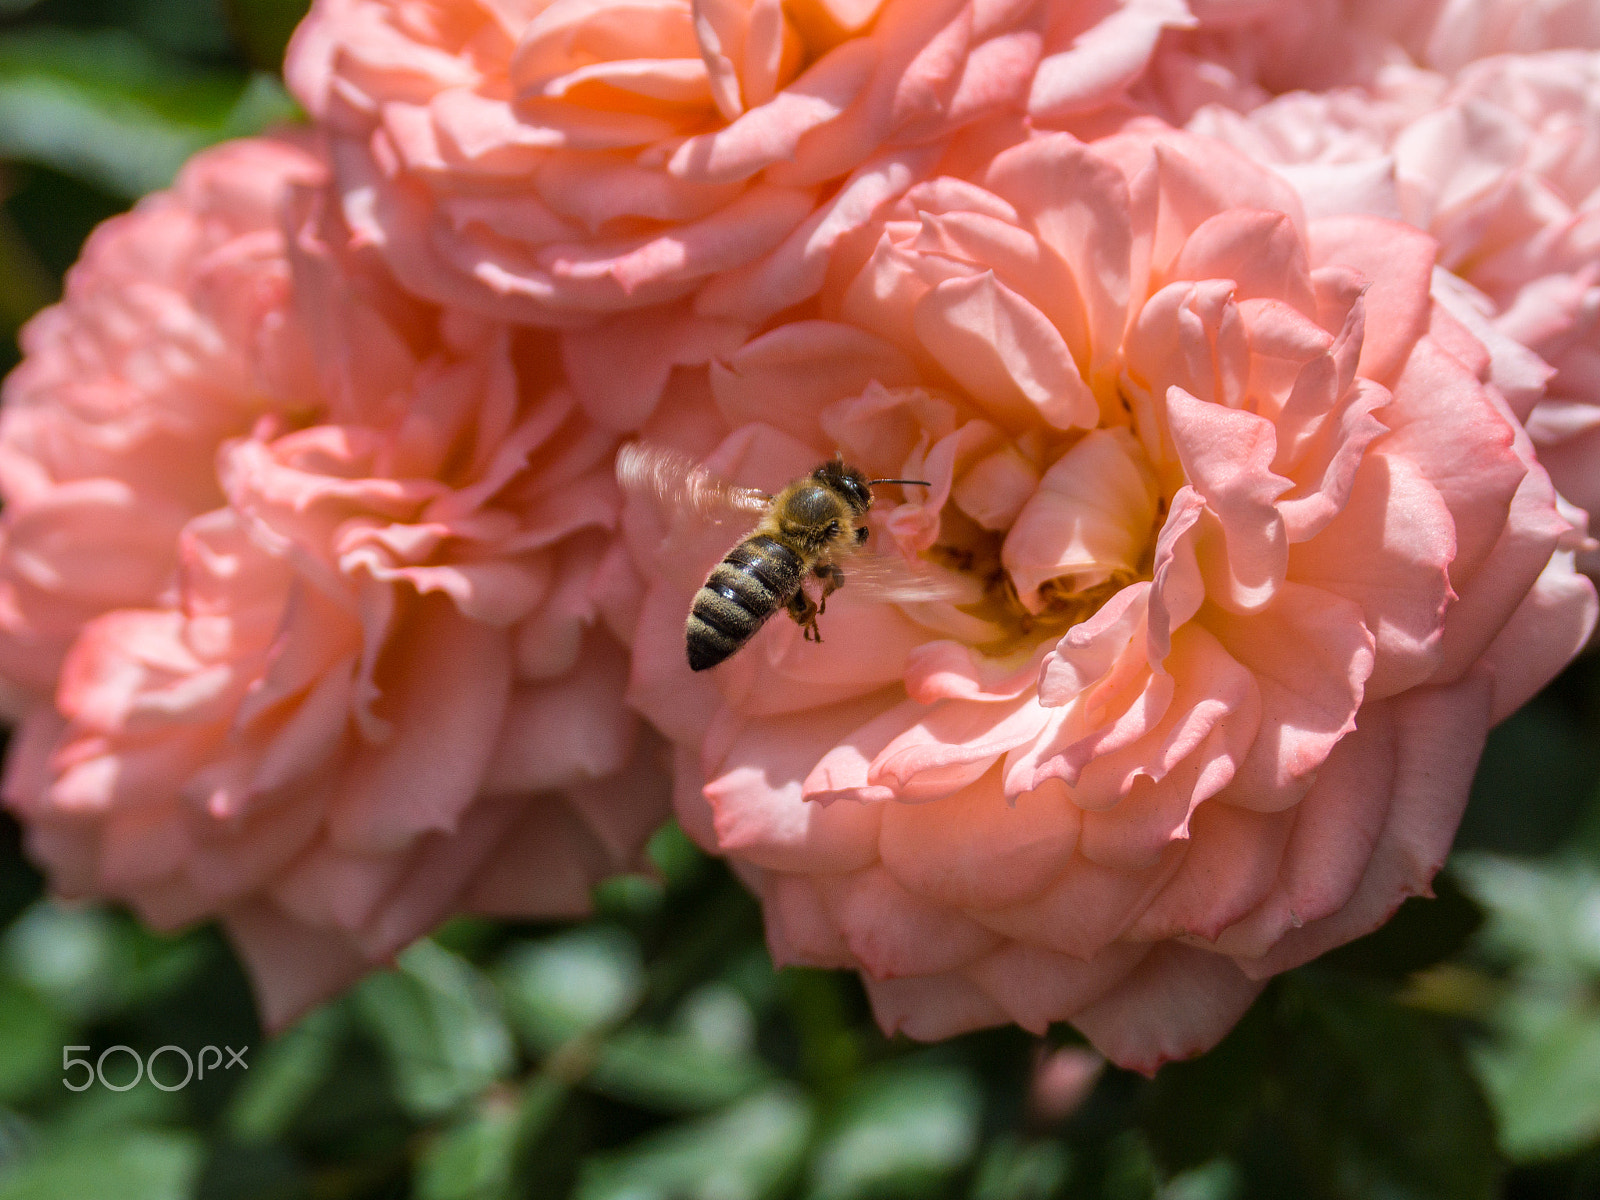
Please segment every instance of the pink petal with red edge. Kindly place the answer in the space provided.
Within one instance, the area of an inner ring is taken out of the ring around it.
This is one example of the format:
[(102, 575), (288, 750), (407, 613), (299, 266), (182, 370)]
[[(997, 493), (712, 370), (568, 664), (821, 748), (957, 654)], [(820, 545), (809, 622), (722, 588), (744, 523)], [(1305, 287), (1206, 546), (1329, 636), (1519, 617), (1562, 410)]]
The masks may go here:
[(1257, 907), (1275, 884), (1295, 819), (1294, 809), (1278, 813), (1257, 813), (1217, 801), (1200, 806), (1189, 821), (1190, 844), (1182, 865), (1125, 936), (1132, 942), (1153, 942), (1176, 937), (1191, 937), (1212, 941)]
[(956, 910), (924, 900), (903, 889), (882, 867), (871, 867), (853, 874), (830, 878), (817, 889), (828, 912), (860, 966), (875, 979), (934, 976), (958, 969), (997, 948), (1001, 939)]
[(819, 891), (832, 885), (832, 878), (772, 872), (765, 875), (759, 893), (762, 900), (768, 946), (775, 966), (798, 965), (829, 968), (852, 968), (857, 962), (825, 907)]
[(1386, 819), (1397, 770), (1396, 733), (1389, 700), (1366, 706), (1360, 727), (1340, 741), (1317, 772), (1310, 789), (1292, 810), (1294, 826), (1272, 889), (1256, 908), (1216, 938), (1218, 952), (1250, 958), (1262, 956), (1290, 929), (1335, 913), (1350, 899), (1363, 875)]
[(1489, 719), (1491, 725), (1503, 720), (1538, 692), (1587, 645), (1596, 625), (1596, 600), (1594, 583), (1574, 569), (1569, 553), (1556, 553), (1534, 586), (1478, 661), (1494, 678), (1494, 697)]
[(227, 933), (249, 973), (264, 1029), (280, 1032), (313, 1006), (347, 988), (372, 968), (347, 935), (304, 925), (262, 900), (235, 907), (222, 917)]
[(1257, 979), (1291, 968), (1377, 928), (1410, 896), (1431, 896), (1430, 883), (1445, 860), (1465, 806), (1472, 779), (1487, 731), (1493, 685), (1486, 673), (1476, 673), (1449, 687), (1415, 690), (1392, 700), (1397, 759), (1392, 795), (1384, 823), (1371, 849), (1359, 882), (1349, 899), (1330, 915), (1289, 929), (1262, 959), (1239, 959), (1240, 968)]
[(963, 974), (990, 994), (1009, 1013), (1012, 1020), (1034, 1034), (1043, 1035), (1051, 1023), (1069, 1019), (1119, 984), (1150, 952), (1147, 946), (1124, 943), (1113, 944), (1087, 962), (1041, 949), (1013, 942), (964, 969)]
[(863, 981), (877, 1022), (886, 1037), (901, 1034), (920, 1041), (937, 1041), (976, 1029), (1006, 1024), (1011, 1018), (982, 988), (957, 973), (938, 976), (878, 980), (866, 976)]
[(1178, 870), (1188, 846), (1179, 842), (1171, 844), (1159, 863), (1137, 872), (1104, 868), (1075, 855), (1059, 879), (1041, 896), (1022, 904), (994, 910), (975, 910), (969, 915), (997, 933), (1082, 960), (1089, 960), (1123, 935)]
[(1229, 958), (1168, 941), (1155, 947), (1122, 984), (1071, 1019), (1100, 1052), (1117, 1065), (1152, 1076), (1163, 1063), (1192, 1057), (1215, 1046), (1247, 1010), (1264, 985), (1247, 978)]

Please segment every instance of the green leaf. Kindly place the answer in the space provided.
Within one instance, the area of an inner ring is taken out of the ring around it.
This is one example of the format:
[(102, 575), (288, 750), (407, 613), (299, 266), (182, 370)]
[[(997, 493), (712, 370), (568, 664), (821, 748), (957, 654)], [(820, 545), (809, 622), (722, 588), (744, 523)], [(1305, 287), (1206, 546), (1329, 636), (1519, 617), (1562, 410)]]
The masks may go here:
[(1479, 943), (1484, 952), (1512, 969), (1496, 993), (1488, 1018), (1495, 1036), (1478, 1047), (1473, 1058), (1500, 1118), (1500, 1145), (1516, 1161), (1545, 1158), (1576, 1151), (1600, 1136), (1600, 950), (1600, 871), (1587, 862), (1523, 862), (1486, 855), (1465, 856), (1456, 868), (1467, 887), (1490, 913)]
[(1170, 1171), (1190, 1171), (1218, 1158), (1230, 1158), (1251, 1182), (1275, 1181), (1271, 1194), (1322, 1200), (1486, 1200), (1496, 1194), (1499, 1170), (1490, 1111), (1460, 1052), (1433, 1018), (1400, 1006), (1381, 992), (1354, 986), (1333, 972), (1307, 969), (1279, 980), (1221, 1047), (1194, 1062), (1168, 1065), (1157, 1076), (1141, 1122), (1164, 1167)]
[(343, 1011), (335, 1005), (316, 1010), (265, 1046), (231, 1098), (225, 1120), (234, 1139), (246, 1144), (271, 1142), (280, 1138), (327, 1075), (334, 1062), (344, 1026)]
[(34, 1152), (38, 1142), (37, 1130), (24, 1116), (10, 1109), (0, 1108), (0, 1179), (4, 1178), (8, 1172)]
[(1140, 1121), (1163, 1167), (1171, 1174), (1196, 1169), (1245, 1143), (1253, 1129), (1266, 1118), (1274, 1052), (1282, 1044), (1286, 1032), (1275, 1020), (1271, 1004), (1263, 1000), (1252, 1007), (1221, 1044), (1198, 1058), (1165, 1065), (1143, 1097)]
[(533, 1051), (547, 1054), (575, 1037), (614, 1023), (630, 1012), (644, 992), (645, 976), (637, 942), (621, 929), (603, 925), (577, 929), (543, 941), (519, 944), (503, 958), (495, 974), (511, 1023)]
[(603, 1043), (598, 1049), (594, 1065), (585, 1082), (593, 1091), (658, 1110), (690, 1112), (717, 1108), (767, 1082), (772, 1072), (755, 1058), (710, 1049), (689, 1035), (656, 1033), (645, 1029), (625, 1029)]
[(92, 1020), (123, 999), (127, 980), (135, 966), (132, 948), (120, 934), (117, 921), (105, 910), (96, 908), (67, 909), (45, 900), (32, 905), (7, 931), (0, 952), (10, 973), (27, 983), (58, 1011), (76, 1020)]
[(418, 1167), (415, 1182), (417, 1200), (497, 1200), (510, 1195), (515, 1154), (520, 1138), (521, 1121), (515, 1104), (498, 1095), (439, 1134), (424, 1153)]
[(263, 1144), (242, 1145), (224, 1141), (213, 1143), (196, 1191), (191, 1194), (191, 1200), (304, 1200), (311, 1195), (311, 1182), (307, 1171), (287, 1146)]
[(687, 836), (676, 821), (670, 821), (654, 833), (646, 845), (647, 856), (671, 888), (685, 887), (701, 874), (709, 860), (707, 855)]
[(56, 1141), (15, 1171), (0, 1178), (0, 1200), (97, 1200), (114, 1197), (118, 1200), (187, 1200), (192, 1191), (202, 1163), (202, 1144), (196, 1136), (185, 1133), (118, 1129), (90, 1142)]
[(966, 1164), (975, 1149), (982, 1099), (975, 1082), (964, 1071), (899, 1063), (882, 1067), (860, 1081), (839, 1105), (834, 1127), (829, 1131), (812, 1163), (808, 1196), (813, 1200), (848, 1200), (869, 1196), (921, 1196)]
[(73, 32), (48, 28), (19, 31), (0, 37), (0, 155), (46, 164), (129, 198), (168, 184), (186, 159), (208, 144), (257, 131), (274, 121), (288, 119), (296, 110), (271, 76), (195, 70), (180, 59), (155, 52), (139, 39), (120, 31)]
[(1243, 1181), (1237, 1167), (1228, 1159), (1216, 1159), (1209, 1163), (1182, 1173), (1169, 1181), (1160, 1191), (1160, 1200), (1235, 1200), (1243, 1194)]
[(23, 1098), (53, 1076), (59, 1078), (61, 1048), (68, 1040), (69, 1026), (32, 990), (9, 979), (0, 979), (0, 1101), (13, 1101)]
[(469, 963), (425, 939), (399, 955), (396, 970), (369, 977), (354, 994), (366, 1028), (383, 1047), (396, 1082), (398, 1097), (409, 1112), (426, 1119), (454, 1109), (511, 1070), (514, 1050), (491, 986)]
[(1285, 989), (1282, 1016), (1293, 1032), (1292, 1056), (1283, 1077), (1284, 1119), (1299, 1154), (1323, 1179), (1324, 1194), (1358, 1200), (1373, 1196), (1430, 1200), (1485, 1200), (1497, 1194), (1498, 1171), (1490, 1112), (1458, 1052), (1430, 1019), (1401, 1007), (1381, 995), (1337, 985), (1324, 978), (1307, 977)]
[(690, 1112), (718, 1108), (770, 1081), (771, 1071), (754, 1053), (755, 1018), (746, 1000), (730, 985), (714, 982), (697, 989), (679, 1006), (674, 1029), (664, 1032), (628, 1026), (605, 1040), (598, 1048), (586, 1083), (593, 1091), (658, 1110)]
[(662, 909), (666, 898), (666, 889), (662, 881), (640, 874), (624, 874), (611, 877), (596, 884), (592, 892), (595, 911), (605, 916), (623, 919), (653, 916)]
[(1488, 855), (1463, 855), (1452, 864), (1464, 886), (1491, 915), (1480, 942), (1492, 954), (1517, 964), (1519, 971), (1555, 984), (1581, 985), (1586, 980), (1600, 980), (1600, 871), (1586, 863), (1550, 863), (1524, 862)]
[(1059, 1142), (1039, 1140), (1026, 1141), (1014, 1134), (1007, 1134), (998, 1139), (983, 1155), (971, 1192), (972, 1200), (1047, 1200), (1061, 1192), (1070, 1174), (1072, 1161), (1070, 1150)]
[[(96, 1085), (71, 1099), (49, 1130), (50, 1143), (97, 1145), (102, 1138), (113, 1138), (128, 1129), (152, 1129), (175, 1124), (180, 1120), (184, 1105), (181, 1092), (166, 1092), (148, 1085), (147, 1080), (133, 1088), (118, 1092)], [(119, 1052), (107, 1059), (108, 1073), (120, 1079), (119, 1066), (132, 1075), (131, 1063), (126, 1055)], [(97, 1060), (104, 1044), (95, 1047), (93, 1057)]]
[(573, 1200), (758, 1200), (779, 1195), (800, 1168), (811, 1127), (810, 1111), (801, 1094), (790, 1085), (777, 1085), (715, 1116), (672, 1127), (646, 1137), (617, 1152), (591, 1157), (583, 1165)]
[(1500, 1118), (1500, 1145), (1512, 1159), (1522, 1161), (1553, 1157), (1579, 1150), (1600, 1137), (1600, 1003), (1573, 1003), (1571, 997), (1548, 997), (1524, 994), (1510, 997), (1502, 1005), (1495, 1022), (1504, 1036), (1478, 1050), (1473, 1058)]

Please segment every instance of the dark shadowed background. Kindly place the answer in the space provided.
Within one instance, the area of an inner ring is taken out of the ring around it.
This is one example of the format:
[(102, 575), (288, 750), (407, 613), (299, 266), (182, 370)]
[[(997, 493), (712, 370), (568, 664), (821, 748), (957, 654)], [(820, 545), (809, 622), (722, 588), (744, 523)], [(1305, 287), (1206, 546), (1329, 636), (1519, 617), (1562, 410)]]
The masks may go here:
[[(853, 1200), (876, 1197), (1440, 1200), (1600, 1198), (1600, 664), (1589, 657), (1493, 735), (1439, 899), (1409, 902), (1387, 929), (1275, 982), (1217, 1051), (1148, 1080), (1108, 1069), (1069, 1113), (1075, 1034), (1063, 1028), (1042, 1041), (1011, 1029), (924, 1047), (878, 1035), (853, 976), (770, 967), (756, 906), (726, 871), (668, 828), (650, 846), (658, 876), (620, 878), (598, 889), (594, 919), (574, 927), (457, 922), (275, 1040), (261, 1034), (240, 968), (214, 929), (156, 937), (120, 911), (54, 907), (22, 854), (17, 826), (0, 817), (0, 1200), (464, 1200), (571, 1196), (586, 1200)], [(166, 182), (196, 148), (295, 116), (275, 72), (300, 0), (0, 0), (0, 320), (5, 368), (15, 362), (15, 329), (51, 298), (92, 225)], [(77, 1092), (85, 1067), (62, 1065), (66, 1055), (100, 1061), (102, 1079)], [(182, 1086), (183, 1052), (202, 1058), (207, 1074)], [(134, 1075), (157, 1052), (154, 1081)]]

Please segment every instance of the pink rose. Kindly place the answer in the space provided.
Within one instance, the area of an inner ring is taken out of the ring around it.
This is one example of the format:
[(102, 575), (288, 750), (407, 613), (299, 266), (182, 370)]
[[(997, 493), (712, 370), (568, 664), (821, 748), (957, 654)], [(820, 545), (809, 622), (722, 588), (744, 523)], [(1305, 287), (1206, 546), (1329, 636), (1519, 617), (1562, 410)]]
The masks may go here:
[[(946, 135), (988, 117), (1083, 110), (1119, 93), (1141, 70), (1162, 28), (1190, 21), (1180, 0), (582, 0), (318, 0), (291, 47), (285, 71), (297, 96), (332, 135), (335, 184), (356, 234), (378, 246), (406, 286), (424, 296), (517, 321), (562, 325), (689, 295), (715, 276), (749, 267), (778, 251), (806, 262), (822, 261), (833, 240), (934, 165)], [(705, 310), (739, 312), (737, 280)]]
[[(1473, 61), (1504, 53), (1526, 53), (1562, 48), (1600, 49), (1600, 9), (1590, 0), (1430, 0), (1422, 9), (1433, 18), (1413, 26), (1408, 40), (1414, 55), (1428, 66), (1448, 73), (1457, 71)], [(1383, 0), (1360, 0), (1365, 8), (1376, 11), (1383, 7)]]
[(1414, 49), (1431, 27), (1439, 0), (1251, 0), (1195, 0), (1196, 28), (1167, 35), (1153, 58), (1149, 74), (1133, 89), (1143, 108), (1181, 124), (1200, 106), (1217, 103), (1246, 112), (1276, 95), (1300, 91), (1319, 92), (1352, 85), (1382, 85), (1394, 90), (1432, 72), (1422, 71)]
[[(205, 476), (211, 499), (177, 528), (129, 545), (100, 568), (100, 586), (127, 561), (158, 584), (80, 625), (53, 695), (27, 708), (7, 769), (6, 794), (57, 894), (121, 899), (159, 929), (219, 915), (251, 972), (266, 1023), (278, 1027), (456, 912), (552, 917), (585, 911), (592, 882), (631, 863), (666, 809), (665, 783), (638, 722), (623, 706), (627, 655), (596, 607), (597, 575), (625, 566), (611, 548), (618, 503), (610, 466), (617, 439), (585, 419), (563, 382), (549, 337), (417, 303), (351, 247), (348, 233), (301, 190), (283, 214), (292, 239), (267, 239), (293, 306), (265, 309), (270, 324), (216, 324), (219, 359), (241, 358), (291, 318), (315, 347), (315, 365), (293, 397), (223, 443), (163, 449), (175, 478)], [(117, 305), (129, 279), (80, 276), (71, 302), (46, 320), (61, 336), (30, 341), (28, 411), (53, 407), (42, 380), (70, 378), (72, 364), (39, 361), (69, 345), (90, 361), (106, 360), (133, 331), (80, 318)], [(81, 519), (54, 520), (50, 486), (28, 502), (37, 545), (75, 564), (87, 553)], [(145, 322), (138, 332), (153, 362), (187, 355), (190, 325)], [(229, 412), (257, 404), (248, 375), (211, 378), (213, 404)], [(230, 169), (285, 172), (279, 160), (233, 147)], [(128, 393), (148, 422), (181, 393)], [(43, 570), (18, 559), (8, 492), (6, 566), (15, 573)], [(100, 450), (89, 432), (65, 425), (60, 452), (81, 439), (86, 462)], [(135, 445), (124, 456), (152, 476), (164, 465)], [(6, 454), (24, 460), (31, 449), (10, 424)], [(87, 590), (97, 580), (93, 562), (77, 564)], [(55, 404), (68, 411), (77, 395), (64, 384)], [(624, 630), (625, 608), (604, 614)]]
[(1600, 9), (1590, 0), (1294, 0), (1191, 0), (1196, 26), (1166, 36), (1137, 92), (1150, 110), (1180, 124), (1202, 104), (1221, 103), (1240, 110), (1252, 109), (1272, 96), (1297, 91), (1319, 92), (1347, 86), (1395, 85), (1397, 79), (1420, 74), (1449, 79), (1475, 61), (1502, 54), (1568, 49), (1600, 49)]
[(1564, 497), (1600, 516), (1600, 486), (1594, 464), (1600, 449), (1600, 126), (1600, 52), (1571, 50), (1492, 57), (1471, 64), (1437, 97), (1422, 105), (1359, 89), (1279, 97), (1243, 115), (1215, 105), (1198, 111), (1189, 127), (1223, 139), (1285, 173), (1315, 212), (1365, 212), (1399, 216), (1436, 238), (1438, 263), (1472, 286), (1446, 280), (1453, 311), (1483, 337), (1527, 348), (1519, 363), (1503, 354), (1511, 374), (1500, 382)]
[(654, 556), (661, 528), (641, 503), (625, 510), (631, 546), (652, 580), (634, 636), (631, 698), (677, 746), (677, 812), (696, 839), (728, 857), (761, 898), (776, 960), (860, 969), (882, 1026), (930, 1039), (989, 1024), (1073, 1021), (1110, 1060), (1143, 1070), (1212, 1045), (1272, 975), (1377, 927), (1407, 895), (1424, 894), (1448, 850), (1485, 732), (1568, 662), (1595, 622), (1594, 588), (1576, 572), (1551, 485), (1493, 379), (1492, 354), (1430, 294), (1435, 245), (1401, 223), (1368, 217), (1307, 218), (1289, 185), (1216, 142), (1141, 125), (1089, 144), (1055, 133), (1005, 149), (970, 177), (918, 183), (835, 249), (819, 297), (668, 398), (644, 435), (698, 455), (736, 481), (772, 489), (837, 449), (871, 474), (931, 480), (873, 511), (878, 545), (965, 586), (964, 603), (885, 604), (846, 586), (830, 600), (817, 646), (781, 615), (723, 667), (694, 676), (685, 665), (683, 623), (692, 592), (732, 539), (728, 530), (678, 528), (670, 555)]
[[(1439, 264), (1463, 277), (1483, 294), (1477, 308), (1496, 331), (1531, 349), (1554, 370), (1543, 397), (1526, 419), (1540, 456), (1563, 496), (1600, 518), (1600, 247), (1600, 51), (1561, 51), (1487, 58), (1464, 69), (1441, 104), (1399, 133), (1392, 148), (1406, 216), (1440, 240)], [(1589, 6), (1589, 17), (1600, 33), (1600, 16)]]
[(233, 142), (195, 157), (170, 190), (149, 196), (132, 212), (108, 221), (92, 235), (67, 279), (65, 300), (35, 317), (20, 335), (25, 361), (6, 381), (0, 419), (0, 488), (6, 505), (0, 545), (0, 674), (16, 693), (8, 706), (13, 712), (52, 693), (63, 656), (84, 622), (110, 609), (157, 603), (174, 573), (177, 533), (189, 519), (223, 502), (212, 459), (224, 440), (247, 432), (262, 414), (293, 408), (315, 383), (306, 336), (290, 313), (288, 269), (276, 212), (286, 188), (321, 176), (318, 160), (287, 140)]

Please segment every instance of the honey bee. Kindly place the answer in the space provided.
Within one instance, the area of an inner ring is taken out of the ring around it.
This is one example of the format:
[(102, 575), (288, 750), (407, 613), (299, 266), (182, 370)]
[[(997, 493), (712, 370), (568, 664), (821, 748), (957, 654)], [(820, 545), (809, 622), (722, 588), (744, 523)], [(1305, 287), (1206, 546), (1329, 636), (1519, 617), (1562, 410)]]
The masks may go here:
[[(872, 479), (837, 456), (773, 494), (728, 484), (675, 452), (634, 442), (619, 450), (616, 467), (619, 481), (625, 491), (648, 494), (670, 507), (712, 520), (726, 513), (758, 518), (755, 527), (729, 550), (696, 593), (686, 623), (686, 651), (690, 668), (701, 672), (723, 662), (748, 642), (773, 614), (782, 608), (801, 627), (806, 641), (821, 642), (818, 618), (825, 613), (827, 598), (845, 584), (843, 564), (862, 550), (870, 534), (865, 519), (874, 502), (873, 487), (886, 484), (931, 486), (926, 480)], [(904, 598), (931, 598), (932, 590), (902, 587)], [(879, 595), (892, 589), (879, 585)]]

